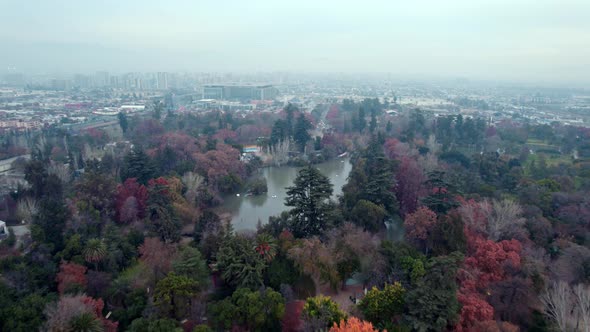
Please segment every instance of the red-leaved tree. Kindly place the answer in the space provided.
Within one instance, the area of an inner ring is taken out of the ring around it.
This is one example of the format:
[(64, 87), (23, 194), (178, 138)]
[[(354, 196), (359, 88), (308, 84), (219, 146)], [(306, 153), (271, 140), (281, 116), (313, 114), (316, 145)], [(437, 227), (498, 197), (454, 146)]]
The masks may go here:
[(301, 300), (297, 300), (286, 303), (285, 308), (285, 313), (282, 319), (282, 331), (287, 332), (298, 332), (302, 330), (303, 322), (301, 316), (305, 302)]
[(139, 248), (140, 256), (140, 260), (148, 266), (153, 273), (156, 280), (170, 271), (171, 267), (171, 261), (176, 251), (174, 246), (164, 243), (158, 238), (146, 238), (143, 244)]
[(462, 306), (459, 324), (455, 327), (459, 331), (470, 331), (479, 330), (474, 327), (479, 322), (494, 320), (494, 308), (483, 297), (490, 294), (490, 283), (502, 280), (507, 277), (507, 267), (520, 268), (522, 247), (519, 241), (515, 240), (495, 242), (487, 239), (467, 228), (465, 232), (468, 246), (468, 256), (465, 260), (462, 268), (458, 273), (459, 284), (458, 299)]
[(56, 280), (58, 283), (58, 292), (62, 295), (68, 290), (72, 290), (73, 287), (79, 287), (83, 289), (87, 284), (87, 280), (86, 275), (87, 267), (74, 263), (70, 263), (63, 260), (60, 264), (60, 270), (56, 276)]
[(147, 204), (148, 194), (147, 188), (143, 185), (137, 182), (137, 178), (129, 178), (122, 184), (118, 185), (115, 205), (117, 221), (124, 223), (128, 223), (138, 219), (144, 218), (145, 216)]
[(406, 239), (410, 242), (412, 242), (425, 251), (429, 250), (427, 240), (437, 222), (437, 217), (436, 213), (426, 207), (420, 207), (413, 213), (407, 215), (404, 221)]
[(347, 320), (340, 320), (339, 324), (335, 323), (334, 324), (328, 332), (378, 332), (379, 330), (373, 327), (372, 323), (361, 320), (355, 317), (352, 317)]

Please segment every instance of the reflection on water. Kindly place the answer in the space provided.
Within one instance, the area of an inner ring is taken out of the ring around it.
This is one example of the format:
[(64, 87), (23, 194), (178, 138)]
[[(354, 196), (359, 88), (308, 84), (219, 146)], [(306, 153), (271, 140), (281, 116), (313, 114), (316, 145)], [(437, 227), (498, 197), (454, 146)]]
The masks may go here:
[[(255, 229), (258, 222), (266, 223), (269, 217), (277, 215), (290, 208), (284, 205), (286, 194), (285, 188), (292, 185), (297, 173), (300, 168), (284, 166), (285, 167), (270, 167), (262, 170), (262, 175), (266, 178), (269, 191), (265, 194), (257, 196), (232, 196), (226, 197), (222, 206), (221, 210), (232, 214), (232, 222), (235, 230), (251, 229)], [(342, 192), (342, 187), (346, 182), (349, 173), (352, 167), (348, 158), (344, 159), (337, 159), (315, 165), (322, 173), (328, 177), (333, 185), (334, 192), (333, 199)]]

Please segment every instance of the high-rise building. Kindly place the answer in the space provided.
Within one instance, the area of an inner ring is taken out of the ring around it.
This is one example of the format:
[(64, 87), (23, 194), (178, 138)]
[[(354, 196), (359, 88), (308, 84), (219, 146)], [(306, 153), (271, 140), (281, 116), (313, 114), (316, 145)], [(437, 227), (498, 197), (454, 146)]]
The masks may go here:
[(278, 94), (278, 90), (273, 86), (269, 84), (208, 84), (203, 86), (203, 98), (208, 99), (242, 100), (271, 100), (276, 98)]
[(95, 82), (94, 82), (96, 87), (104, 87), (109, 85), (110, 83), (110, 77), (108, 72), (104, 71), (97, 71), (95, 75)]
[(157, 75), (156, 88), (159, 90), (167, 90), (169, 86), (168, 85), (168, 73), (164, 72), (158, 72)]
[(110, 78), (110, 86), (116, 88), (120, 88), (119, 76), (113, 76), (111, 77)]
[(4, 82), (5, 82), (10, 85), (15, 86), (21, 86), (25, 85), (25, 77), (23, 74), (14, 72), (10, 72), (6, 74), (5, 74), (3, 78)]
[(91, 85), (91, 77), (87, 75), (80, 74), (76, 74), (75, 76), (74, 74), (74, 86), (81, 88), (89, 88)]
[(59, 91), (63, 91), (68, 90), (70, 89), (72, 84), (71, 80), (63, 79), (51, 79), (50, 84), (51, 89)]

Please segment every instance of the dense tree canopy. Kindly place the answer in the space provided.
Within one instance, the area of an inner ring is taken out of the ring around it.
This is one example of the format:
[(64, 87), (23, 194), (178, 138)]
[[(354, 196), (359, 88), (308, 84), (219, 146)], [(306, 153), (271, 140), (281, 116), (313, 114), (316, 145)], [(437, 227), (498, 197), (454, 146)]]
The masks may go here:
[[(0, 196), (0, 217), (12, 230), (0, 242), (0, 331), (224, 331), (377, 331), (517, 331), (588, 330), (589, 322), (590, 249), (588, 245), (590, 212), (590, 130), (572, 125), (536, 124), (535, 118), (524, 118), (526, 97), (518, 99), (522, 110), (505, 117), (503, 104), (466, 97), (450, 97), (433, 112), (398, 102), (407, 92), (394, 90), (384, 93), (369, 87), (355, 90), (353, 99), (327, 98), (306, 110), (309, 99), (288, 104), (262, 102), (247, 112), (224, 107), (195, 111), (192, 93), (174, 90), (162, 96), (145, 91), (134, 97), (115, 91), (96, 92), (123, 102), (144, 100), (152, 106), (147, 113), (126, 113), (100, 128), (75, 129), (83, 122), (64, 129), (57, 125), (25, 133), (7, 133), (0, 138), (0, 157), (31, 153), (31, 161), (21, 158), (11, 165), (19, 187)], [(283, 182), (286, 208), (267, 220), (236, 220), (228, 206), (237, 203), (257, 209), (276, 197), (264, 167), (298, 167), (294, 183)], [(346, 179), (326, 177), (315, 164), (328, 160), (349, 172)], [(559, 107), (535, 102), (535, 109)], [(255, 154), (242, 150), (247, 146), (257, 146)]]

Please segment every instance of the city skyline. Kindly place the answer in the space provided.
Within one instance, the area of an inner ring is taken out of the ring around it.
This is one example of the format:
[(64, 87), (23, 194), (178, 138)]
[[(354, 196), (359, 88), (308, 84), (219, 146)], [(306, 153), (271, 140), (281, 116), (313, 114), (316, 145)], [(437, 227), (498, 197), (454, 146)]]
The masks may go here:
[(115, 72), (270, 72), (276, 71), (320, 73), (390, 73), (399, 77), (448, 78), (463, 77), (472, 79), (583, 85), (590, 81), (590, 21), (583, 14), (590, 11), (590, 4), (583, 1), (526, 1), (513, 2), (503, 1), (479, 1), (475, 4), (465, 1), (436, 2), (423, 0), (413, 4), (369, 1), (358, 7), (331, 1), (318, 3), (309, 1), (275, 3), (264, 1), (243, 3), (234, 1), (197, 3), (182, 1), (164, 4), (132, 1), (95, 4), (66, 1), (21, 3), (7, 0), (0, 5), (0, 42), (6, 47), (0, 55), (1, 69), (27, 73), (70, 73), (104, 71)]

